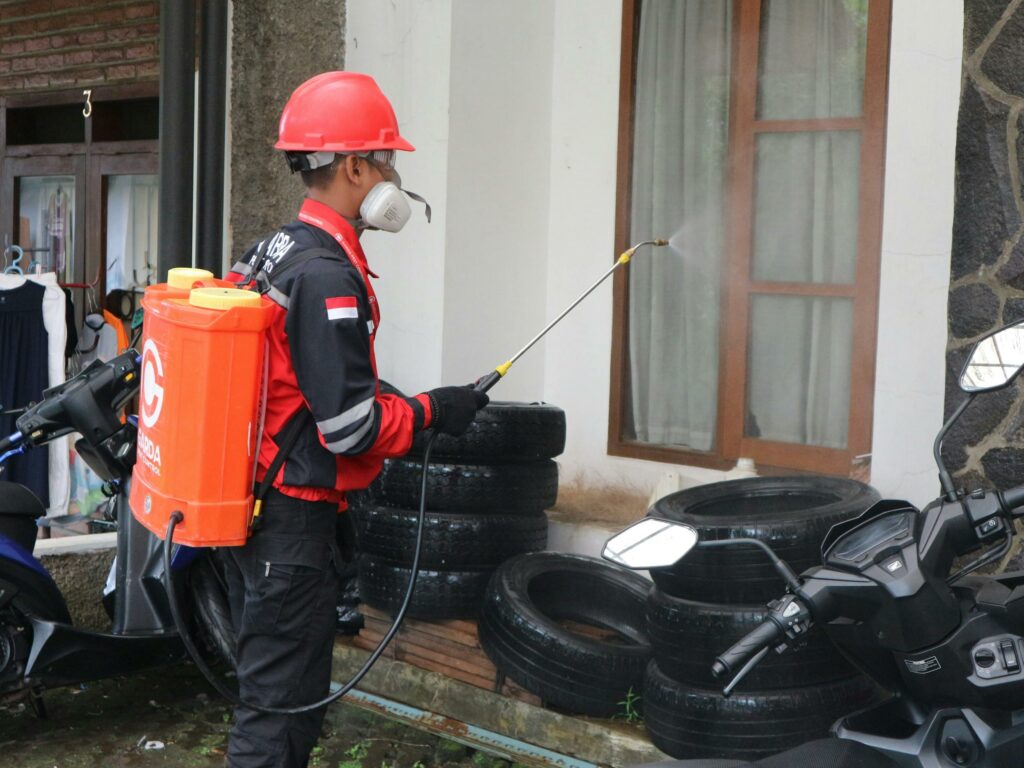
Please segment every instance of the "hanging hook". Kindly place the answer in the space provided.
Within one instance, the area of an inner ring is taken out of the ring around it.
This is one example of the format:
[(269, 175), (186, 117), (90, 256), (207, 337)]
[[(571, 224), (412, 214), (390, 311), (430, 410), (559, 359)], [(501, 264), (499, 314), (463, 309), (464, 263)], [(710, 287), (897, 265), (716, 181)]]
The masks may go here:
[(85, 105), (82, 111), (83, 117), (88, 118), (91, 116), (93, 107), (91, 101), (92, 89), (86, 89), (82, 91), (85, 98)]

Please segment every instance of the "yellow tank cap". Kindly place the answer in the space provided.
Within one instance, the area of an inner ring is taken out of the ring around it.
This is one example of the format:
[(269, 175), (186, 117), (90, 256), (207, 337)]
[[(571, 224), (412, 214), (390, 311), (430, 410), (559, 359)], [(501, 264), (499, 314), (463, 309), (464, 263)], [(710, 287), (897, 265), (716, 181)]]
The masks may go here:
[(194, 282), (198, 280), (208, 280), (214, 277), (213, 273), (207, 270), (201, 269), (179, 267), (170, 269), (168, 275), (167, 284), (173, 288), (183, 290), (187, 290), (191, 289)]
[(189, 295), (189, 305), (197, 307), (215, 310), (226, 310), (236, 307), (242, 307), (261, 306), (261, 296), (257, 293), (252, 291), (230, 288), (206, 287), (193, 289)]

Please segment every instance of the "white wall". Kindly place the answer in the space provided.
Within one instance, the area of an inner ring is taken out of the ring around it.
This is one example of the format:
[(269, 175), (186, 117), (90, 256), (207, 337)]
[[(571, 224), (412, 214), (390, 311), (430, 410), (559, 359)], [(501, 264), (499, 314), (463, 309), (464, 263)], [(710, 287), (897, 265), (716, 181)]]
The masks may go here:
[(932, 442), (942, 423), (949, 274), (952, 231), (956, 127), (960, 93), (963, 36), (963, 6), (959, 0), (903, 0), (893, 3), (883, 228), (872, 467), (872, 483), (885, 495), (922, 503), (938, 494), (937, 472), (932, 456)]
[[(449, 220), (446, 259), (443, 362), (442, 375), (446, 384), (467, 383), (486, 374), (513, 355), (545, 324), (545, 287), (549, 254), (547, 250), (551, 105), (551, 73), (554, 6), (547, 0), (472, 0), (453, 3), (452, 21), (448, 185)], [(493, 394), (498, 399), (537, 400), (544, 394), (544, 356), (532, 353), (521, 360)]]
[(377, 343), (379, 375), (411, 393), (441, 384), (443, 309), (445, 302), (444, 259), (449, 216), (446, 196), (449, 135), (449, 82), (451, 58), (451, 2), (402, 2), (384, 3), (377, 0), (347, 0), (346, 69), (371, 73), (394, 105), (401, 133), (417, 148), (413, 153), (399, 153), (397, 165), (405, 186), (427, 198), (433, 207), (433, 222), (427, 225), (420, 204), (413, 203), (413, 218), (399, 234), (366, 233), (362, 241), (371, 267), (380, 277), (374, 284), (384, 316)]
[[(435, 223), (428, 228), (416, 219), (400, 235), (368, 235), (366, 245), (372, 263), (385, 277), (379, 282), (385, 318), (379, 344), (382, 375), (413, 390), (438, 383), (458, 383), (481, 374), (516, 350), (611, 264), (613, 260), (621, 0), (534, 0), (512, 4), (498, 0), (407, 0), (385, 4), (372, 0), (348, 0), (348, 68), (373, 73), (394, 102), (402, 129), (421, 150), (400, 165), (405, 183), (435, 203)], [(900, 0), (894, 3), (872, 479), (882, 493), (924, 502), (936, 490), (929, 443), (941, 422), (954, 152), (963, 20), (959, 0)], [(568, 433), (562, 478), (585, 472), (592, 481), (628, 482), (649, 489), (669, 469), (703, 482), (721, 479), (724, 473), (606, 456), (612, 326), (611, 286), (605, 284), (520, 362), (491, 394), (506, 399), (543, 398), (567, 410)]]

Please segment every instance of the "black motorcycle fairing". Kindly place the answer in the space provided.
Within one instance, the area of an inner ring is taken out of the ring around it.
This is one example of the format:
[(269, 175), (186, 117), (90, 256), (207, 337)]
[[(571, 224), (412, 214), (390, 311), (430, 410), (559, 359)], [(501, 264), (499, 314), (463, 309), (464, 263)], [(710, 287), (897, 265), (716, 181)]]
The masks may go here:
[(7, 481), (0, 481), (0, 516), (27, 516), (35, 519), (45, 515), (46, 511), (40, 500), (28, 488), (21, 484)]
[(70, 624), (71, 618), (65, 601), (56, 585), (50, 577), (6, 559), (0, 559), (0, 609), (12, 605), (25, 614), (60, 622)]
[(892, 511), (903, 510), (918, 513), (918, 509), (908, 502), (903, 500), (890, 500), (884, 499), (877, 502), (857, 516), (833, 525), (824, 539), (821, 546), (822, 559), (824, 563), (828, 552), (839, 538), (878, 517)]
[(898, 698), (842, 719), (834, 727), (833, 732), (841, 739), (855, 741), (890, 758), (899, 766), (946, 768), (966, 764), (972, 768), (1019, 768), (1024, 762), (1024, 713), (954, 707), (921, 711)]
[(62, 623), (32, 619), (32, 643), (24, 677), (29, 683), (49, 688), (133, 673), (176, 662), (185, 658), (185, 648), (176, 633), (160, 636), (127, 636), (81, 631)]
[(921, 513), (903, 503), (878, 504), (855, 525), (847, 527), (833, 536), (824, 552), (824, 566), (807, 570), (799, 594), (808, 604), (817, 622), (823, 623), (839, 617), (867, 623), (873, 632), (874, 642), (890, 650), (906, 653), (936, 644), (955, 630), (962, 620), (960, 607), (946, 579), (953, 555), (965, 545), (964, 534), (973, 539), (973, 548), (978, 546), (969, 520), (957, 504), (933, 505)]

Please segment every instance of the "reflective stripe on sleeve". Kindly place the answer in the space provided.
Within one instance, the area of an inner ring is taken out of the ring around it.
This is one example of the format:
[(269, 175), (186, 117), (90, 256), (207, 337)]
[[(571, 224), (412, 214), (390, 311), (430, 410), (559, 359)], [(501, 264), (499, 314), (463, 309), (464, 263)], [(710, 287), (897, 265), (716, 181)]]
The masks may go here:
[(342, 453), (351, 449), (361, 442), (374, 425), (374, 420), (369, 417), (361, 427), (350, 435), (339, 440), (332, 442), (326, 443), (326, 447), (333, 453)]
[(375, 397), (371, 396), (358, 404), (327, 420), (317, 422), (317, 427), (321, 433), (326, 436), (343, 428), (364, 419), (372, 413)]

